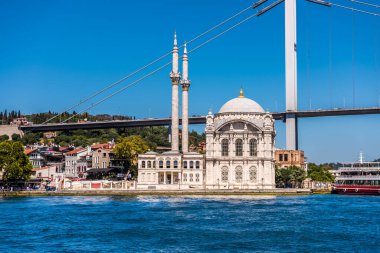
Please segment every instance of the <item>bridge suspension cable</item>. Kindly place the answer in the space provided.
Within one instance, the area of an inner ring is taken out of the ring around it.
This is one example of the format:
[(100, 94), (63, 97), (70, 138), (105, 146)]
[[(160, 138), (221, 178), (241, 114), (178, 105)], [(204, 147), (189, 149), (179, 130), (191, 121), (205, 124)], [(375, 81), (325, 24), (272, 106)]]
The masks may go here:
[[(285, 0), (279, 0), (269, 5), (261, 10), (256, 12), (256, 13), (251, 15), (239, 22), (209, 39), (206, 41), (197, 46), (188, 52), (188, 54), (189, 54), (199, 49), (214, 40), (218, 38), (229, 31), (230, 31), (235, 28), (253, 18), (261, 15), (275, 7), (284, 1)], [(87, 111), (102, 103), (116, 95), (121, 92), (133, 86), (148, 77), (163, 69), (172, 63), (171, 61), (167, 63), (158, 68), (142, 77), (131, 83), (125, 86), (121, 89), (113, 93), (102, 99), (76, 114), (61, 122), (62, 123), (64, 123), (86, 111)]]
[[(170, 55), (173, 51), (170, 51), (152, 61), (136, 70), (128, 75), (109, 85), (99, 90), (86, 98), (85, 99), (70, 107), (64, 111), (50, 118), (41, 124), (45, 124), (69, 111), (70, 111), (75, 108), (92, 99), (102, 93), (110, 89), (118, 84), (123, 82), (149, 67), (165, 58)], [(228, 22), (243, 14), (249, 10), (253, 8), (256, 8), (257, 3), (254, 4), (249, 6), (233, 15), (207, 30), (188, 41), (187, 40), (187, 44), (189, 44), (197, 40), (218, 28)], [(180, 45), (179, 49), (183, 47), (185, 45), (183, 44), (181, 45)]]
[(355, 12), (359, 12), (361, 13), (375, 16), (380, 17), (380, 13), (378, 13), (367, 11), (364, 10), (351, 7), (339, 4), (336, 4), (332, 2), (329, 2), (321, 0), (305, 0), (307, 1), (316, 4), (322, 5), (327, 7), (331, 7), (333, 6), (341, 8), (350, 10)]
[(351, 0), (347, 0), (351, 2), (360, 4), (372, 7), (379, 8), (380, 8), (380, 5), (375, 5), (377, 4), (368, 3), (363, 1)]

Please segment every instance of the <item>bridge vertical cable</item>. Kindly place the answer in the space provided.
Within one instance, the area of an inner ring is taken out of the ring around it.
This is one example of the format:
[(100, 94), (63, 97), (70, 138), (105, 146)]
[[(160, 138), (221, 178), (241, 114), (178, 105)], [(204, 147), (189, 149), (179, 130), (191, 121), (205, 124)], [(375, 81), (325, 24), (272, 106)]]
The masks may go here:
[(309, 41), (310, 33), (310, 28), (309, 30), (310, 24), (309, 16), (310, 14), (310, 8), (308, 4), (306, 8), (307, 12), (306, 18), (306, 21), (305, 21), (307, 29), (306, 30), (306, 75), (307, 89), (309, 101), (309, 110), (312, 110), (311, 96), (311, 92), (310, 67), (311, 62), (310, 47), (310, 39)]
[(374, 45), (375, 53), (374, 51), (375, 69), (375, 76), (376, 94), (377, 104), (379, 108), (380, 106), (380, 75), (379, 56), (379, 42), (380, 44), (379, 37), (379, 32), (380, 34), (378, 27), (380, 26), (380, 22), (379, 21), (374, 19), (373, 29), (375, 30), (374, 33)]
[(352, 12), (352, 84), (353, 104), (353, 108), (355, 108), (355, 72), (355, 14), (353, 10)]
[(332, 93), (333, 88), (332, 65), (332, 12), (330, 8), (328, 15), (329, 15), (329, 75), (329, 92), (330, 108), (333, 108)]

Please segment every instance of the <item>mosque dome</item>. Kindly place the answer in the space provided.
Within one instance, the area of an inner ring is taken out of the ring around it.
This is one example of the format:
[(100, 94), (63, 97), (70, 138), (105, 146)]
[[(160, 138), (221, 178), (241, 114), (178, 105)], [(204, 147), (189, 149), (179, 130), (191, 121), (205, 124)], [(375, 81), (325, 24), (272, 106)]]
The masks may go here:
[(264, 109), (256, 102), (255, 101), (248, 98), (244, 97), (242, 89), (240, 91), (240, 96), (236, 98), (230, 100), (223, 105), (219, 111), (219, 113), (265, 113)]

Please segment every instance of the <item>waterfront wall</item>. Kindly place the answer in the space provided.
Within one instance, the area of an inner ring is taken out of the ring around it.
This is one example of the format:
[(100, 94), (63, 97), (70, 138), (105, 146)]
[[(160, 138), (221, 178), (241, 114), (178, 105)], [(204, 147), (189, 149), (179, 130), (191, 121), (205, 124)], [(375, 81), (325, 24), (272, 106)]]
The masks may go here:
[(312, 191), (307, 189), (292, 189), (275, 189), (267, 190), (263, 189), (257, 190), (164, 190), (124, 190), (106, 189), (98, 190), (94, 189), (90, 190), (65, 190), (53, 192), (39, 191), (4, 192), (0, 193), (3, 196), (238, 196), (261, 195), (273, 195), (277, 196), (286, 195), (305, 195), (312, 194)]
[(13, 134), (20, 134), (18, 135), (23, 136), (23, 132), (19, 130), (17, 125), (0, 125), (0, 136), (3, 135), (8, 135), (10, 140), (12, 135)]

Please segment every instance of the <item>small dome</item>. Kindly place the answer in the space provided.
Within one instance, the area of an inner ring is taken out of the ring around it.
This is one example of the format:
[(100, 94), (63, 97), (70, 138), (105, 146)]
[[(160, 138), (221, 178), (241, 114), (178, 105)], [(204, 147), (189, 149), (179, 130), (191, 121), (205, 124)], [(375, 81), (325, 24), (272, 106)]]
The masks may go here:
[(236, 98), (230, 100), (223, 105), (219, 111), (219, 113), (232, 113), (236, 112), (251, 113), (265, 113), (264, 109), (256, 102), (250, 99), (243, 96), (243, 93), (241, 89), (240, 94), (240, 96)]

